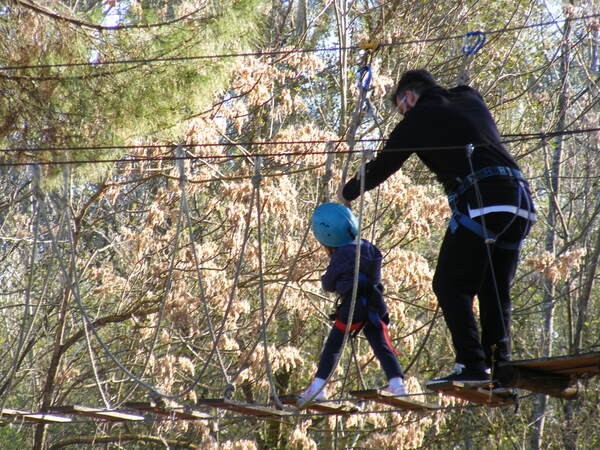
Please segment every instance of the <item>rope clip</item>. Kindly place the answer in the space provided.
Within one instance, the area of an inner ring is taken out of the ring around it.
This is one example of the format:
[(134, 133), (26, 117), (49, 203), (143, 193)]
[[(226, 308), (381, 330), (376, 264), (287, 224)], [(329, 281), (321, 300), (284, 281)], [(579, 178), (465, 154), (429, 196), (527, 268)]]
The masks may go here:
[(481, 31), (473, 31), (466, 33), (463, 43), (462, 52), (467, 55), (473, 55), (479, 51), (482, 48), (486, 41), (486, 36), (485, 32)]
[(362, 67), (357, 71), (358, 85), (359, 89), (368, 90), (372, 79), (372, 74), (371, 67), (368, 65)]

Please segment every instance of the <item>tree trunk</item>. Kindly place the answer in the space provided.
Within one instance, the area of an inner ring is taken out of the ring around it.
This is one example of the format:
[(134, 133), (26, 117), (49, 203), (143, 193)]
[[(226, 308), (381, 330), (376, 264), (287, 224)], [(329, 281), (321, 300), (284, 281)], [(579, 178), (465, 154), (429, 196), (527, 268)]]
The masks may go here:
[[(558, 135), (547, 174), (547, 184), (549, 189), (548, 226), (545, 242), (545, 248), (552, 256), (556, 254), (557, 225), (560, 212), (560, 193), (561, 185), (560, 181), (563, 144), (563, 137)], [(563, 33), (562, 54), (560, 76), (563, 81), (559, 99), (559, 112), (556, 131), (564, 130), (566, 122), (566, 116), (569, 100), (569, 89), (568, 76), (570, 53), (570, 21), (566, 20)], [(544, 279), (544, 321), (540, 348), (543, 356), (551, 356), (553, 352), (554, 310), (554, 304), (556, 288), (552, 281)], [(531, 421), (532, 425), (529, 438), (530, 449), (537, 450), (543, 448), (543, 439), (547, 399), (547, 395), (538, 395), (535, 401)]]

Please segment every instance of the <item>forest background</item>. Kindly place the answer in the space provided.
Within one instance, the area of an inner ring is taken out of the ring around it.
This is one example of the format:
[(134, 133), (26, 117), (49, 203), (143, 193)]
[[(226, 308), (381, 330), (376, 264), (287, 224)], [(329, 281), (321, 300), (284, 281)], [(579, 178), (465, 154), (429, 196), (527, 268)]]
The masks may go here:
[[(271, 404), (282, 394), (300, 391), (312, 378), (335, 300), (321, 292), (319, 281), (328, 259), (308, 230), (310, 214), (319, 202), (333, 200), (347, 163), (351, 175), (376, 150), (400, 118), (390, 105), (389, 94), (400, 73), (409, 68), (428, 68), (444, 85), (453, 86), (463, 68), (489, 104), (506, 144), (529, 179), (540, 218), (525, 243), (514, 287), (513, 336), (514, 357), (520, 359), (590, 352), (600, 349), (600, 300), (596, 278), (600, 248), (598, 142), (599, 10), (591, 1), (562, 4), (547, 0), (444, 1), (372, 0), (83, 0), (61, 1), (10, 0), (0, 5), (0, 394), (1, 407), (40, 412), (71, 404), (113, 408), (162, 393), (165, 401), (194, 406), (198, 398), (222, 397), (226, 392), (238, 401)], [(130, 424), (84, 420), (76, 424), (12, 424), (0, 428), (2, 449), (119, 448), (411, 448), (584, 449), (600, 447), (599, 379), (583, 380), (577, 400), (567, 401), (521, 392), (520, 409), (468, 406), (446, 398), (426, 397), (442, 407), (425, 415), (372, 406), (345, 418), (298, 414), (276, 422), (209, 410), (211, 420), (161, 420)], [(384, 251), (386, 296), (394, 323), (391, 329), (412, 394), (424, 393), (424, 381), (449, 369), (453, 363), (451, 343), (430, 286), (439, 244), (449, 213), (442, 190), (415, 157), (381, 187), (365, 195), (361, 231)], [(348, 398), (348, 390), (385, 384), (380, 370), (363, 338), (347, 348), (331, 382), (333, 398)], [(462, 53), (463, 36), (473, 30), (486, 31), (486, 44), (471, 57)], [(357, 70), (368, 63), (373, 76), (367, 92), (357, 86)]]

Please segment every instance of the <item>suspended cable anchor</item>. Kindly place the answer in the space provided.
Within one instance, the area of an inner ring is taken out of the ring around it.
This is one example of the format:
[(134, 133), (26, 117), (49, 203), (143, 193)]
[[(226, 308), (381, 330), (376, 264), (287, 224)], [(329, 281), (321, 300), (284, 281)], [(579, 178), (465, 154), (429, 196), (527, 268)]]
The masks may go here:
[(378, 43), (380, 42), (373, 38), (371, 39), (363, 39), (363, 40), (359, 42), (359, 47), (363, 50), (369, 52), (374, 52), (379, 49), (380, 44)]

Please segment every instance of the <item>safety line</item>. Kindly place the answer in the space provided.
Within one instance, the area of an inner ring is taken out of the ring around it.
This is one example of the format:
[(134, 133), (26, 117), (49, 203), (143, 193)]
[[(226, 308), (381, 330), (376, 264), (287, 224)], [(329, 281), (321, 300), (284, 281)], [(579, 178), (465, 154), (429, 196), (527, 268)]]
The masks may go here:
[[(0, 148), (0, 154), (52, 152), (61, 151), (69, 152), (93, 150), (103, 150), (170, 149), (175, 148), (173, 144), (141, 144), (137, 145), (105, 145), (57, 147), (59, 146)], [(231, 148), (238, 146), (242, 147), (255, 146), (273, 146), (333, 144), (339, 145), (346, 142), (344, 138), (334, 139), (295, 140), (283, 141), (233, 141), (226, 143), (215, 142), (188, 144), (177, 144), (184, 148), (226, 147)], [(600, 131), (600, 127), (532, 133), (510, 133), (502, 134), (501, 137), (507, 138), (499, 142), (505, 144), (540, 139), (545, 140), (555, 137), (569, 135), (592, 133)], [(264, 157), (277, 156), (312, 155), (335, 153), (348, 153), (348, 150), (331, 150), (308, 151), (304, 152), (254, 153), (250, 155), (242, 154), (191, 156), (181, 158), (186, 159), (228, 159), (245, 158), (259, 156)], [(99, 160), (87, 160), (92, 163), (119, 162), (130, 162), (177, 159), (177, 157), (159, 156), (155, 157)], [(444, 146), (395, 149), (393, 151), (439, 150), (462, 149), (464, 145)], [(376, 144), (387, 141), (387, 138), (360, 138), (355, 142)], [(66, 161), (46, 162), (40, 161), (39, 164), (54, 164), (87, 162), (83, 161)], [(29, 165), (30, 163), (15, 164), (13, 165)], [(475, 145), (485, 145), (480, 143)]]
[[(324, 52), (333, 52), (351, 50), (363, 50), (360, 45), (344, 46), (339, 46), (305, 49), (295, 48), (297, 49), (216, 54), (162, 58), (139, 58), (133, 59), (91, 62), (87, 62), (10, 66), (0, 66), (0, 71), (9, 71), (31, 69), (65, 68), (68, 67), (87, 67), (132, 64), (145, 64), (165, 62), (176, 62), (232, 58), (255, 56), (255, 57), (313, 53)], [(575, 22), (600, 17), (600, 14), (592, 14), (583, 16), (566, 19), (555, 20), (488, 31), (484, 32), (489, 35), (494, 34), (502, 34), (521, 30), (559, 24), (568, 21)], [(464, 39), (464, 34), (433, 38), (384, 43), (379, 44), (380, 47), (391, 47), (427, 43), (432, 43), (460, 39)]]

